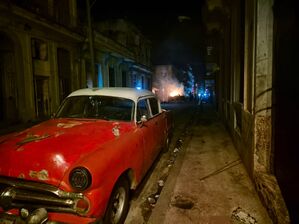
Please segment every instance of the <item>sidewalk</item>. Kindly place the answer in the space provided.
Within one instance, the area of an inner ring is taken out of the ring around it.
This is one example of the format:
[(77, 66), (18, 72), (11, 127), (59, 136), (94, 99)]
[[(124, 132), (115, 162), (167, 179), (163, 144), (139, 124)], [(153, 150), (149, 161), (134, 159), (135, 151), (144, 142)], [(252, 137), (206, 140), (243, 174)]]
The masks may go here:
[(268, 224), (272, 223), (265, 209), (262, 205), (252, 183), (228, 134), (221, 122), (217, 120), (215, 113), (202, 113), (194, 126), (192, 131), (193, 135), (184, 152), (181, 153), (167, 180), (156, 205), (148, 222), (151, 224), (186, 224), (190, 223), (207, 224)]

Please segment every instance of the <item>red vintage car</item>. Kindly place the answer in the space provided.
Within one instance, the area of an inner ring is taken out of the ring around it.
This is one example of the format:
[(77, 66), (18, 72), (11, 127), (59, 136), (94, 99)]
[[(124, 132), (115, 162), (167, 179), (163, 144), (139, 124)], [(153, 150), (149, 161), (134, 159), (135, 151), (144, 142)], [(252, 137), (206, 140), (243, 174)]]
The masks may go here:
[(162, 148), (168, 148), (172, 124), (169, 111), (161, 109), (160, 102), (152, 92), (145, 90), (138, 90), (130, 88), (95, 88), (77, 90), (69, 95), (64, 101), (53, 118), (21, 132), (15, 133), (0, 137), (0, 223), (73, 223), (77, 224), (90, 223), (124, 223), (128, 210), (130, 189), (135, 189), (149, 169)]

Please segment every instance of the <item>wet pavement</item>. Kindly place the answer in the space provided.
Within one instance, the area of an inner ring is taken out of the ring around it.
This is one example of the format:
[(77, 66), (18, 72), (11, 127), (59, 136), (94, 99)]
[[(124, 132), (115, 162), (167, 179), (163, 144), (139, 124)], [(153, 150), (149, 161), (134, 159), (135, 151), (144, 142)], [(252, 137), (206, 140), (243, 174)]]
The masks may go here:
[(190, 138), (185, 140), (181, 151), (177, 155), (176, 161), (171, 170), (161, 192), (147, 223), (156, 224), (190, 223), (209, 224), (268, 224), (272, 223), (256, 192), (252, 183), (226, 129), (218, 119), (216, 113), (206, 107), (200, 112), (198, 112), (190, 131)]

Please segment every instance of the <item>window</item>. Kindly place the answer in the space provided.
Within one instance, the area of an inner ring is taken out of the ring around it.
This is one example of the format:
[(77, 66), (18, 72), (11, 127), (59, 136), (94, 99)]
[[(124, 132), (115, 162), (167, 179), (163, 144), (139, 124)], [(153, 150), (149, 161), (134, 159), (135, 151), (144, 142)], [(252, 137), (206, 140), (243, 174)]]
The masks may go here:
[(114, 68), (113, 67), (109, 67), (109, 87), (115, 87), (115, 77)]
[(103, 81), (103, 77), (102, 73), (101, 64), (98, 64), (96, 65), (98, 77), (98, 87), (103, 87), (104, 86)]
[(122, 87), (127, 87), (127, 75), (126, 71), (122, 71)]
[(48, 47), (47, 42), (44, 41), (39, 39), (32, 38), (31, 40), (32, 54), (32, 58), (35, 59), (41, 60), (43, 61), (47, 61), (48, 59)]
[(70, 24), (70, 7), (69, 2), (71, 1), (65, 0), (54, 0), (53, 3), (53, 9), (54, 15), (53, 15), (57, 23), (67, 26)]
[(137, 121), (140, 121), (142, 116), (144, 115), (148, 118), (151, 116), (149, 116), (150, 114), (149, 113), (147, 101), (145, 98), (144, 100), (140, 100), (137, 105)]
[(59, 89), (60, 99), (61, 103), (62, 101), (71, 91), (71, 82), (72, 84), (71, 77), (71, 64), (70, 53), (68, 50), (61, 48), (57, 48), (57, 63), (58, 69), (59, 85)]
[(150, 98), (149, 101), (152, 113), (153, 116), (159, 113), (159, 111), (158, 102), (156, 98)]
[(58, 113), (57, 112), (57, 117), (73, 118), (96, 119), (112, 120), (131, 121), (133, 113), (134, 103), (132, 100), (127, 99), (118, 97), (104, 96), (72, 96), (74, 97), (69, 97), (65, 100)]

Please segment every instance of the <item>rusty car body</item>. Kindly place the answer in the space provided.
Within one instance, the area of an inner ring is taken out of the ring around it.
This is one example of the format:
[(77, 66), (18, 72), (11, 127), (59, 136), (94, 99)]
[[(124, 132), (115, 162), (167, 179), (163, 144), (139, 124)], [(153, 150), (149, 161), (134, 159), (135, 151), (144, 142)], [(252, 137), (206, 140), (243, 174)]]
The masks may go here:
[(53, 118), (20, 132), (13, 133), (0, 137), (0, 223), (57, 223), (122, 223), (126, 216), (129, 205), (129, 195), (130, 189), (135, 189), (151, 166), (162, 148), (168, 147), (172, 126), (170, 112), (162, 109), (159, 100), (152, 92), (145, 90), (138, 90), (130, 88), (94, 88), (92, 89), (80, 89), (70, 94), (64, 101)]

